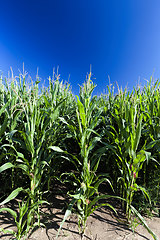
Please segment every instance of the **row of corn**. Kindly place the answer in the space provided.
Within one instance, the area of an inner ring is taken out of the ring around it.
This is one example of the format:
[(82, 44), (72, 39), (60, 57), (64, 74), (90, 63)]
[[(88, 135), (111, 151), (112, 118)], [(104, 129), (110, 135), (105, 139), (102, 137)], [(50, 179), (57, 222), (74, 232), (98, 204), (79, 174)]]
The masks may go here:
[[(154, 239), (158, 239), (146, 223), (141, 214), (142, 210), (156, 211), (158, 215), (160, 172), (159, 174), (160, 154), (160, 85), (159, 80), (155, 82), (151, 79), (145, 87), (138, 86), (130, 92), (126, 89), (120, 89), (114, 90), (114, 86), (107, 86), (107, 93), (98, 97), (93, 94), (95, 86), (91, 79), (91, 72), (79, 90), (79, 96), (74, 96), (69, 85), (60, 80), (60, 75), (55, 75), (49, 79), (48, 87), (42, 87), (38, 78), (33, 82), (24, 74), (6, 79), (0, 78), (0, 175), (1, 187), (0, 212), (8, 211), (13, 217), (17, 227), (17, 231), (0, 228), (5, 233), (13, 234), (16, 239), (27, 238), (28, 233), (35, 227), (42, 225), (41, 220), (40, 207), (48, 203), (47, 195), (54, 192), (54, 182), (58, 181), (59, 185), (67, 183), (70, 201), (59, 229), (58, 234), (66, 220), (73, 210), (78, 214), (78, 224), (80, 235), (84, 234), (87, 219), (98, 207), (107, 206), (117, 213), (116, 209), (110, 204), (110, 199), (118, 201), (125, 212), (128, 223), (132, 225), (134, 216), (146, 227)], [(8, 207), (9, 201), (18, 200), (19, 214), (14, 210)], [(101, 192), (102, 186), (106, 190)]]

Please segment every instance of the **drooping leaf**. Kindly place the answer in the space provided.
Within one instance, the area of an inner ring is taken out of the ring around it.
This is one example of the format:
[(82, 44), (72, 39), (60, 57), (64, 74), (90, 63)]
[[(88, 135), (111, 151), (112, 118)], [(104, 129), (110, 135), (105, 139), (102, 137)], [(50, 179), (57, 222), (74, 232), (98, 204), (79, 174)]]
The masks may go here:
[(13, 168), (15, 166), (11, 163), (10, 162), (3, 164), (0, 168), (0, 173), (1, 173), (6, 170), (10, 168)]
[(13, 191), (12, 192), (5, 200), (0, 203), (0, 205), (3, 205), (7, 203), (17, 197), (18, 194), (22, 191), (23, 191), (23, 188), (21, 187), (19, 188), (18, 188)]
[(48, 148), (52, 150), (60, 153), (64, 153), (64, 151), (60, 148), (57, 146), (49, 146)]
[(158, 240), (158, 238), (154, 232), (150, 229), (145, 220), (137, 210), (131, 205), (131, 209), (132, 211), (138, 218), (142, 224), (152, 236), (154, 240)]
[(9, 208), (0, 208), (0, 212), (6, 211), (11, 214), (14, 218), (16, 221), (17, 215), (17, 213), (11, 209)]

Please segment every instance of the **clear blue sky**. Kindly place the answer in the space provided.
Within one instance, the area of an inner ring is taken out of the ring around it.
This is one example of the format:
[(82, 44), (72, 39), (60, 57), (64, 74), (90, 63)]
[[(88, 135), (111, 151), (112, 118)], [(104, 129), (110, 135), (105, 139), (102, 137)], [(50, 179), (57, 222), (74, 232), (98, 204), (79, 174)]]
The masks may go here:
[(94, 81), (97, 85), (95, 93), (99, 94), (105, 90), (108, 83), (108, 74), (112, 83), (117, 81), (119, 85), (123, 87), (127, 85), (130, 89), (137, 84), (138, 80), (142, 82), (144, 78), (149, 79), (153, 72), (156, 79), (160, 74), (160, 1), (156, 0), (54, 0), (6, 0), (0, 2), (0, 68), (5, 76), (11, 65), (16, 75), (18, 69), (22, 69), (23, 61), (27, 70), (33, 77), (36, 75), (37, 67), (39, 68), (39, 75), (43, 80), (48, 78), (49, 74), (51, 77), (53, 68), (59, 66), (59, 71), (62, 79), (67, 80), (70, 74), (70, 81), (74, 93), (78, 94), (78, 84), (82, 84), (85, 79), (87, 73), (90, 69), (90, 64), (92, 65), (92, 69)]

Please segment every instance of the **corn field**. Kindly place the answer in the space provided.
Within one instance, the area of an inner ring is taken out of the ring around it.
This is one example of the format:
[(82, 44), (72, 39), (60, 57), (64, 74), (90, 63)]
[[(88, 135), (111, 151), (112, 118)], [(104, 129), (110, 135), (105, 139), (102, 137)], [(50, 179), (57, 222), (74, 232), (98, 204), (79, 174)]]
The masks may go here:
[[(79, 232), (83, 237), (87, 219), (98, 207), (107, 206), (117, 214), (117, 209), (111, 205), (110, 199), (120, 203), (126, 217), (128, 224), (132, 224), (133, 218), (137, 218), (151, 234), (154, 240), (158, 238), (147, 225), (143, 217), (143, 213), (155, 211), (156, 215), (160, 215), (159, 209), (160, 205), (160, 126), (160, 82), (151, 80), (143, 87), (137, 86), (131, 91), (119, 89), (115, 93), (114, 86), (108, 86), (106, 93), (98, 97), (94, 95), (95, 86), (91, 79), (91, 72), (79, 90), (79, 96), (74, 96), (69, 85), (60, 80), (59, 74), (49, 79), (48, 87), (41, 87), (38, 77), (34, 82), (27, 80), (26, 74), (22, 74), (18, 77), (5, 78), (1, 77), (0, 82), (0, 179), (1, 183), (0, 194), (0, 213), (8, 212), (14, 220), (17, 227), (16, 231), (0, 228), (2, 232), (12, 234), (17, 240), (26, 239), (29, 231), (42, 225), (40, 208), (45, 204), (49, 204), (48, 195), (54, 192), (55, 181), (68, 187), (66, 197), (70, 198), (63, 220), (57, 233), (57, 237), (65, 221), (74, 209), (78, 217)], [(19, 202), (19, 213), (8, 207), (8, 203), (14, 199)]]

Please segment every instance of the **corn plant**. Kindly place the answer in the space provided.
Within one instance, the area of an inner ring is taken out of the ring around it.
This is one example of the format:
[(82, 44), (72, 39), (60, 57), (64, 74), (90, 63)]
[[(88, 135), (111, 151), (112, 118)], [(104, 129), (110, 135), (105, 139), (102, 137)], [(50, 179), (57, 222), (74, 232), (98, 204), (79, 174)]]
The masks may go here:
[[(4, 232), (5, 234), (7, 233), (11, 234), (18, 240), (23, 239), (21, 238), (26, 239), (29, 231), (30, 230), (37, 226), (40, 226), (36, 223), (35, 222), (33, 226), (32, 223), (32, 216), (35, 211), (36, 205), (30, 205), (30, 200), (29, 197), (26, 201), (22, 200), (22, 203), (18, 202), (19, 208), (19, 213), (17, 216), (17, 212), (7, 207), (0, 208), (0, 212), (4, 212), (5, 211), (9, 213), (14, 219), (15, 223), (17, 227), (17, 231), (11, 230), (13, 229), (8, 229), (0, 228), (0, 231)], [(23, 188), (18, 188), (13, 191), (12, 192), (4, 201), (0, 203), (0, 206), (5, 204), (16, 198), (20, 192), (24, 191)], [(6, 167), (7, 166), (3, 166), (2, 168), (1, 166), (0, 172), (2, 172)], [(43, 203), (45, 202), (43, 201), (40, 202)], [(37, 205), (40, 204), (40, 203), (37, 203)]]
[[(74, 183), (77, 187), (74, 194), (69, 194), (72, 200), (65, 214), (64, 219), (60, 227), (60, 230), (64, 222), (71, 212), (75, 203), (77, 207), (76, 210), (78, 217), (78, 224), (80, 233), (83, 235), (85, 230), (87, 218), (100, 206), (108, 205), (110, 207), (115, 211), (115, 210), (110, 204), (106, 203), (99, 203), (99, 200), (109, 198), (114, 196), (106, 195), (99, 195), (98, 188), (102, 182), (107, 181), (112, 188), (111, 182), (107, 179), (105, 174), (101, 174), (97, 175), (97, 171), (101, 158), (103, 151), (99, 150), (95, 151), (95, 148), (101, 140), (101, 136), (96, 132), (96, 128), (100, 124), (101, 120), (100, 118), (101, 110), (96, 107), (96, 96), (92, 97), (92, 93), (95, 87), (91, 80), (91, 73), (90, 73), (87, 81), (80, 89), (80, 99), (77, 95), (76, 110), (76, 117), (75, 121), (70, 120), (70, 121), (66, 123), (73, 135), (73, 138), (77, 141), (80, 150), (78, 156), (73, 155), (74, 160), (74, 164), (78, 170), (78, 174), (74, 173), (67, 173), (74, 178)], [(67, 153), (61, 150), (54, 147), (53, 150), (58, 151), (62, 153)], [(70, 153), (68, 153), (69, 157)]]
[[(160, 120), (160, 98), (159, 94), (160, 88), (160, 84), (158, 80), (155, 83), (152, 78), (151, 78), (147, 85), (148, 86), (144, 86), (143, 91), (143, 97), (145, 104), (146, 105), (142, 107), (145, 108), (144, 119), (145, 124), (144, 125), (144, 129), (143, 134), (145, 139), (149, 142), (154, 141), (155, 143), (151, 150), (152, 154), (157, 161), (152, 162), (147, 166), (145, 166), (144, 171), (144, 185), (149, 189), (152, 196), (152, 207), (155, 208), (159, 206), (159, 186), (160, 182), (159, 173), (159, 168), (160, 150), (159, 146), (160, 136), (160, 126), (159, 128)], [(153, 186), (154, 184), (154, 187), (150, 188), (151, 184)]]
[(119, 96), (117, 105), (115, 102), (115, 111), (112, 115), (117, 125), (117, 129), (111, 125), (112, 133), (113, 137), (114, 135), (115, 149), (115, 153), (116, 161), (118, 165), (121, 175), (118, 179), (122, 184), (122, 194), (123, 198), (125, 198), (127, 202), (126, 207), (126, 213), (129, 221), (131, 216), (131, 206), (134, 194), (135, 191), (141, 190), (147, 197), (150, 200), (149, 196), (143, 187), (137, 185), (136, 180), (137, 180), (139, 171), (141, 170), (144, 163), (146, 161), (148, 162), (151, 157), (151, 153), (145, 150), (149, 148), (143, 142), (140, 149), (140, 144), (142, 132), (143, 124), (143, 113), (140, 114), (139, 110), (137, 106), (138, 99), (135, 100), (134, 98), (129, 102), (127, 96), (125, 100), (125, 93), (119, 92)]
[[(68, 88), (63, 87), (58, 78), (53, 84), (50, 79), (49, 93), (46, 89), (40, 96), (38, 88), (39, 81), (38, 81), (26, 90), (25, 79), (23, 76), (23, 84), (20, 79), (19, 85), (14, 85), (12, 81), (10, 87), (7, 85), (8, 92), (13, 94), (11, 102), (16, 99), (10, 107), (11, 112), (12, 115), (16, 115), (13, 119), (11, 127), (8, 130), (8, 141), (0, 147), (7, 153), (3, 156), (9, 156), (12, 160), (1, 166), (2, 170), (12, 169), (12, 172), (17, 173), (21, 173), (27, 180), (26, 188), (23, 187), (23, 191), (26, 196), (24, 201), (19, 205), (20, 209), (19, 208), (20, 214), (18, 222), (17, 220), (17, 216), (13, 210), (6, 208), (2, 210), (10, 211), (10, 212), (14, 218), (18, 229), (17, 236), (26, 235), (30, 228), (34, 227), (36, 223), (40, 227), (40, 217), (39, 206), (47, 202), (42, 200), (42, 194), (43, 196), (42, 188), (45, 184), (42, 184), (42, 177), (44, 178), (46, 172), (52, 167), (51, 164), (54, 154), (49, 149), (49, 145), (57, 141), (58, 137), (59, 127), (58, 118), (61, 110), (60, 109), (64, 103), (65, 99), (64, 95), (68, 93)], [(10, 100), (1, 110), (2, 111), (10, 104)], [(17, 118), (19, 121), (20, 128), (13, 122), (17, 123)], [(20, 216), (26, 215), (26, 211), (28, 216), (24, 218)], [(34, 221), (36, 216), (38, 218), (38, 222)], [(20, 111), (20, 118), (18, 119), (18, 114)], [(53, 174), (54, 170), (50, 172)], [(47, 95), (50, 97), (47, 99)]]
[[(112, 107), (112, 111), (110, 115), (110, 119), (106, 128), (106, 135), (104, 145), (109, 146), (110, 152), (112, 156), (112, 161), (114, 160), (117, 166), (117, 171), (121, 175), (116, 178), (119, 185), (118, 191), (120, 191), (120, 195), (124, 200), (122, 202), (123, 207), (125, 207), (126, 215), (128, 220), (132, 225), (131, 213), (135, 214), (140, 220), (144, 220), (142, 217), (132, 205), (134, 196), (137, 191), (141, 191), (151, 203), (150, 197), (148, 193), (144, 187), (139, 185), (137, 181), (141, 172), (145, 162), (148, 164), (150, 160), (157, 162), (151, 155), (151, 150), (157, 142), (153, 141), (148, 142), (143, 139), (142, 134), (144, 127), (144, 112), (140, 112), (139, 104), (140, 98), (137, 97), (138, 94), (136, 90), (134, 96), (132, 91), (130, 95), (125, 91), (119, 90), (119, 94), (113, 97), (115, 101)], [(109, 94), (110, 98), (111, 96), (110, 92)]]

